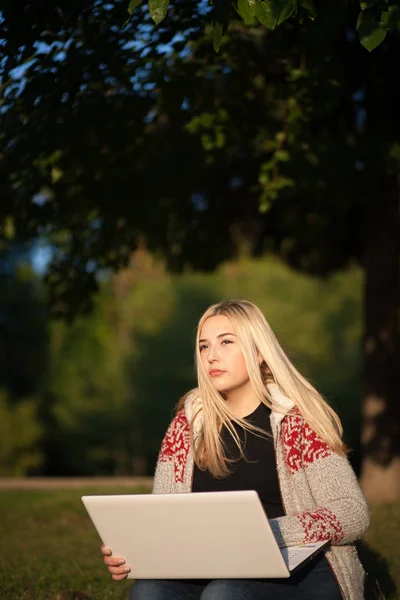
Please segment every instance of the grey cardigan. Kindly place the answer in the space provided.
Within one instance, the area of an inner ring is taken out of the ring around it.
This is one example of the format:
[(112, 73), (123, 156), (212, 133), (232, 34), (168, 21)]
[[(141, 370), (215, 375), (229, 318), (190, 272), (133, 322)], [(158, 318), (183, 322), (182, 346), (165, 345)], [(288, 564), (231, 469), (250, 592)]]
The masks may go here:
[[(269, 384), (268, 389), (272, 398), (271, 425), (274, 441), (277, 470), (285, 516), (269, 521), (279, 544), (283, 546), (329, 539), (331, 544), (325, 555), (341, 589), (344, 600), (364, 600), (364, 571), (352, 542), (363, 535), (369, 526), (369, 513), (367, 504), (348, 460), (332, 451), (305, 422), (298, 411), (293, 411), (294, 403), (282, 393), (276, 384)], [(190, 431), (192, 416), (202, 406), (198, 390), (193, 390), (186, 398), (184, 407), (172, 421), (163, 440), (156, 467), (153, 489), (153, 493), (178, 493), (191, 492), (194, 460), (190, 440)], [(195, 440), (201, 428), (201, 412), (192, 425)]]

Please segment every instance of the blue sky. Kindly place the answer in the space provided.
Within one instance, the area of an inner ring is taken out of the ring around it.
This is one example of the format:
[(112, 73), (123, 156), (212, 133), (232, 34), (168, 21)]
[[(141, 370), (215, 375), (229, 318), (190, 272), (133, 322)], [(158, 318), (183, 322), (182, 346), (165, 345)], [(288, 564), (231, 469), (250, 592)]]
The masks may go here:
[(51, 260), (52, 256), (52, 251), (50, 245), (41, 244), (37, 244), (33, 249), (31, 255), (31, 261), (32, 267), (37, 274), (42, 275), (46, 272), (48, 264)]

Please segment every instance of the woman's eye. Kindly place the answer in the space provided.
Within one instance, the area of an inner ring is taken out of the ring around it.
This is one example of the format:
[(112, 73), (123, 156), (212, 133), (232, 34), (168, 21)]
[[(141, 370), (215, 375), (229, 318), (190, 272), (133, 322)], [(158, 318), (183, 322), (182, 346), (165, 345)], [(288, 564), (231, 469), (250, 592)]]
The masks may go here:
[(203, 345), (199, 347), (199, 351), (201, 352), (203, 350), (208, 346), (205, 345)]
[(224, 340), (223, 339), (222, 344), (227, 343), (227, 344), (234, 343), (230, 340)]

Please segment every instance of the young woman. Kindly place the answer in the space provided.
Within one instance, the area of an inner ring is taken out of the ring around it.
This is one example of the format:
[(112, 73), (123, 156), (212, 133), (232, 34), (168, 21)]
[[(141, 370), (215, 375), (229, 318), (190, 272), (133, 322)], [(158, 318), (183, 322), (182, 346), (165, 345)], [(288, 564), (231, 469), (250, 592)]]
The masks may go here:
[[(342, 428), (338, 416), (288, 359), (260, 310), (251, 302), (231, 300), (211, 306), (200, 319), (197, 332), (196, 357), (198, 388), (191, 391), (178, 403), (177, 412), (163, 440), (156, 468), (153, 493), (173, 493), (253, 489), (257, 491), (268, 516), (278, 543), (283, 546), (330, 539), (329, 549), (288, 579), (208, 580), (139, 580), (132, 586), (130, 600), (337, 600), (363, 600), (364, 572), (352, 542), (363, 535), (369, 524), (368, 507), (347, 458), (342, 440)], [(114, 579), (124, 579), (131, 568), (102, 545), (105, 562)]]

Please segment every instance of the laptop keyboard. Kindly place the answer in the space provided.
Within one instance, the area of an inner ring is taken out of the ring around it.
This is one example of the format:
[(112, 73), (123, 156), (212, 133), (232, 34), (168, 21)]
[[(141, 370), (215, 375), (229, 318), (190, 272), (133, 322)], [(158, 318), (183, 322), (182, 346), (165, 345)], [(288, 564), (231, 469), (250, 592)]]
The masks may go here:
[(299, 555), (300, 550), (296, 548), (290, 548), (289, 547), (287, 556), (289, 561), (293, 559), (298, 553)]

